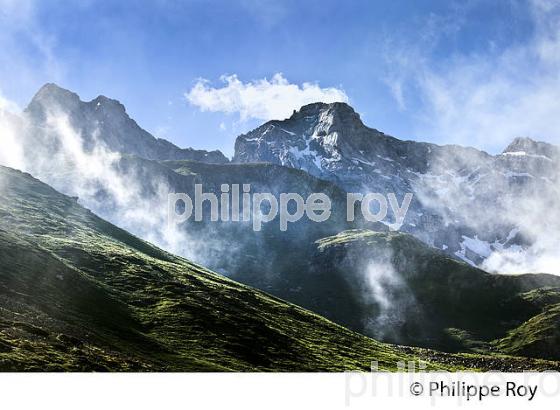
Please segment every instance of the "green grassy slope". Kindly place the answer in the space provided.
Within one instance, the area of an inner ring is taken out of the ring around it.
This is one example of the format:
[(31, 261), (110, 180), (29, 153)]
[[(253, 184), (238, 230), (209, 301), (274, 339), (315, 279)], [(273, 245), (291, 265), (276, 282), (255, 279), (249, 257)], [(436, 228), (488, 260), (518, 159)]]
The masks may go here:
[(543, 287), (545, 288), (536, 289), (522, 294), (522, 297), (535, 305), (542, 312), (528, 319), (528, 320), (509, 332), (507, 336), (494, 342), (494, 343), (500, 350), (509, 354), (521, 355), (531, 357), (545, 357), (556, 360), (560, 360), (560, 288)]
[(449, 355), (432, 351), (384, 344), (350, 331), (303, 309), (215, 274), (201, 267), (162, 251), (95, 216), (74, 201), (28, 175), (4, 167), (0, 167), (0, 329), (0, 370), (63, 371), (119, 370), (164, 371), (337, 371), (355, 369), (368, 370), (372, 360), (378, 361), (382, 369), (394, 370), (399, 361), (422, 360), (429, 369), (522, 370), (560, 369), (559, 363), (498, 356)]
[[(385, 340), (452, 351), (499, 352), (558, 360), (558, 349), (554, 348), (560, 328), (557, 309), (559, 296), (555, 288), (560, 285), (560, 278), (552, 275), (498, 275), (490, 274), (459, 261), (450, 258), (409, 235), (398, 233), (382, 233), (363, 230), (351, 230), (317, 241), (317, 253), (309, 263), (314, 280), (319, 283), (339, 283), (337, 295), (345, 293), (345, 297), (339, 297), (337, 309), (332, 311), (318, 297), (309, 299), (305, 306), (365, 334), (378, 335), (382, 324), (376, 317), (383, 314), (391, 320), (391, 332), (381, 333)], [(367, 288), (367, 276), (386, 268), (380, 261), (389, 263), (393, 272), (384, 293), (391, 303), (383, 309), (381, 298), (363, 298)], [(353, 312), (352, 316), (339, 316), (345, 309)]]
[[(367, 369), (372, 360), (378, 360), (384, 368), (393, 369), (399, 360), (411, 360), (419, 356), (372, 340), (347, 330), (305, 310), (224, 278), (193, 264), (164, 252), (102, 220), (80, 206), (72, 199), (62, 195), (26, 174), (0, 167), (0, 188), (2, 195), (0, 206), (0, 364), (1, 370), (265, 370), (305, 371)], [(453, 362), (441, 365), (436, 361), (428, 365), (439, 369), (469, 366)], [(534, 361), (532, 367), (551, 366)]]

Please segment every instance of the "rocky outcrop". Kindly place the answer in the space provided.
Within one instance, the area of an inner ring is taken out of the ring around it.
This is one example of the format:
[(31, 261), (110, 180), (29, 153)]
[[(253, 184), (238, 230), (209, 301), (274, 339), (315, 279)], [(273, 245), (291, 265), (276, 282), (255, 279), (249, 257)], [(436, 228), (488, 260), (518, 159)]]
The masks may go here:
[(25, 110), (32, 124), (40, 129), (45, 125), (49, 114), (66, 116), (74, 130), (80, 132), (86, 148), (93, 148), (96, 144), (101, 143), (110, 150), (125, 154), (136, 155), (143, 158), (154, 160), (191, 160), (212, 163), (227, 163), (228, 159), (219, 151), (196, 150), (191, 148), (183, 149), (164, 139), (158, 139), (143, 129), (128, 115), (124, 106), (118, 101), (101, 95), (89, 102), (81, 101), (79, 96), (54, 84), (46, 84), (39, 90)]

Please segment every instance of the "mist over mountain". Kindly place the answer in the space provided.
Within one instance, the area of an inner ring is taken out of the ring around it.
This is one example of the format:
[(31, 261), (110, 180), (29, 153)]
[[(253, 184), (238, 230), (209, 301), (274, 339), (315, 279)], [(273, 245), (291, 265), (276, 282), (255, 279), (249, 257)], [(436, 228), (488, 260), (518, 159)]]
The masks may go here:
[(416, 194), (404, 224), (391, 227), (414, 235), (428, 244), (473, 264), (497, 271), (525, 271), (559, 273), (557, 251), (552, 241), (541, 239), (552, 236), (556, 241), (560, 225), (559, 213), (554, 205), (560, 198), (558, 186), (560, 164), (558, 147), (526, 138), (516, 138), (501, 154), (493, 155), (471, 148), (452, 145), (445, 146), (413, 141), (402, 141), (364, 125), (357, 113), (345, 103), (317, 103), (305, 106), (284, 121), (270, 121), (252, 131), (237, 138), (233, 161), (239, 163), (268, 162), (304, 170), (320, 178), (333, 182), (348, 192), (362, 192), (395, 193), (401, 200), (407, 192)]
[[(557, 272), (557, 248), (560, 217), (557, 212), (559, 151), (556, 146), (518, 137), (498, 156), (470, 148), (400, 140), (366, 126), (349, 104), (307, 104), (285, 121), (270, 121), (237, 139), (231, 164), (221, 153), (181, 149), (142, 130), (127, 114), (121, 103), (101, 96), (87, 103), (71, 92), (49, 83), (42, 88), (22, 114), (2, 118), (5, 154), (0, 159), (35, 176), (112, 223), (148, 241), (238, 281), (303, 306), (353, 330), (382, 340), (454, 351), (496, 351), (545, 358), (558, 357), (553, 345), (556, 326), (548, 337), (536, 338), (532, 334), (548, 335), (530, 320), (541, 315), (544, 321), (555, 321), (558, 282), (543, 274), (529, 279), (488, 274), (472, 265), (498, 273)], [(202, 221), (171, 225), (167, 222), (167, 195), (174, 192), (194, 194), (194, 184), (202, 184), (204, 191), (221, 195), (221, 184), (250, 184), (253, 192), (309, 194), (323, 192), (332, 200), (332, 216), (324, 223), (314, 223), (304, 218), (281, 232), (277, 217), (256, 233), (248, 222), (211, 221), (207, 214)], [(373, 224), (359, 218), (351, 223), (346, 220), (346, 196), (347, 192), (395, 193), (399, 203), (409, 191), (415, 196), (402, 227), (393, 219)], [(482, 299), (481, 310), (493, 312), (485, 326), (475, 324), (482, 312), (465, 307)], [(357, 229), (366, 229), (379, 237), (353, 233)], [(539, 291), (550, 296), (544, 304)], [(445, 300), (445, 291), (457, 296)]]
[[(187, 260), (170, 254), (101, 219), (66, 196), (27, 174), (0, 165), (1, 221), (0, 229), (0, 371), (319, 371), (367, 370), (372, 360), (380, 360), (383, 369), (394, 369), (398, 360), (425, 358), (433, 369), (484, 368), (488, 366), (484, 358), (468, 362), (453, 356), (432, 360), (422, 351), (406, 353), (398, 347), (383, 344), (357, 334), (303, 309), (227, 279)], [(518, 360), (519, 369), (556, 368), (554, 363), (539, 364), (534, 361)]]
[(142, 128), (132, 119), (128, 115), (124, 106), (118, 101), (101, 95), (88, 102), (81, 101), (78, 95), (55, 84), (50, 83), (43, 86), (35, 95), (25, 110), (32, 124), (40, 129), (44, 128), (50, 113), (55, 115), (60, 114), (67, 116), (70, 126), (82, 136), (85, 149), (90, 150), (100, 143), (110, 150), (125, 154), (129, 154), (152, 160), (193, 160), (212, 163), (227, 163), (228, 159), (219, 151), (207, 151), (190, 148), (182, 149), (164, 139), (156, 138)]
[(560, 277), (554, 275), (532, 274), (513, 275), (491, 274), (448, 256), (440, 250), (434, 249), (410, 235), (398, 232), (375, 232), (367, 230), (350, 230), (317, 241), (315, 253), (309, 262), (308, 279), (320, 285), (320, 289), (309, 293), (299, 303), (328, 317), (333, 317), (345, 325), (378, 339), (407, 345), (426, 346), (446, 351), (501, 352), (544, 358), (560, 359), (560, 352), (557, 348), (559, 326), (551, 324), (558, 319)]

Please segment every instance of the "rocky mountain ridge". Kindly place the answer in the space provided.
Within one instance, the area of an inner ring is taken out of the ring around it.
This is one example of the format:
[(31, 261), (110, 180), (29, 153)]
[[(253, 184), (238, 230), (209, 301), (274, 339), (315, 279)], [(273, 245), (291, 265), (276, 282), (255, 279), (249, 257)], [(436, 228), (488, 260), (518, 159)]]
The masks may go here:
[(512, 246), (529, 246), (527, 228), (516, 224), (514, 202), (520, 197), (529, 197), (535, 192), (545, 193), (548, 198), (556, 198), (559, 192), (556, 188), (560, 166), (559, 147), (527, 138), (516, 138), (501, 154), (493, 155), (472, 148), (453, 145), (440, 146), (435, 144), (413, 141), (403, 141), (366, 126), (355, 111), (345, 103), (314, 103), (303, 107), (288, 119), (281, 121), (270, 121), (250, 132), (239, 136), (236, 141), (233, 161), (239, 163), (268, 162), (304, 170), (320, 178), (332, 181), (348, 192), (363, 192), (395, 193), (400, 200), (408, 191), (416, 195), (404, 225), (396, 228), (413, 234), (427, 243), (474, 264), (480, 264), (493, 252)]
[[(76, 95), (56, 87), (53, 93), (33, 101), (27, 111), (35, 141), (29, 145), (37, 162), (29, 161), (27, 171), (114, 224), (173, 253), (181, 255), (233, 279), (305, 307), (351, 329), (386, 340), (457, 351), (469, 351), (471, 343), (489, 350), (499, 342), (501, 350), (547, 358), (548, 341), (542, 339), (543, 349), (530, 342), (533, 333), (542, 332), (531, 320), (541, 314), (544, 322), (554, 321), (558, 313), (552, 305), (529, 305), (518, 298), (541, 299), (540, 293), (556, 294), (546, 281), (524, 289), (510, 288), (488, 298), (483, 307), (497, 312), (489, 328), (501, 328), (501, 332), (463, 337), (455, 344), (455, 333), (482, 331), (459, 319), (457, 308), (468, 319), (478, 320), (479, 314), (440, 298), (448, 291), (474, 300), (485, 292), (472, 292), (471, 284), (482, 277), (486, 289), (485, 272), (456, 260), (461, 259), (475, 265), (491, 260), (493, 252), (504, 250), (526, 252), (539, 240), (539, 221), (531, 219), (535, 214), (533, 198), (545, 199), (554, 208), (557, 155), (555, 146), (519, 138), (497, 156), (469, 148), (402, 141), (365, 126), (352, 108), (345, 104), (309, 104), (285, 121), (271, 121), (237, 139), (234, 162), (220, 164), (186, 160), (154, 160), (112, 149), (99, 149), (98, 140), (109, 141), (115, 134), (124, 141), (115, 121), (107, 121), (108, 130), (102, 131), (88, 115), (93, 103), (82, 103)], [(283, 192), (294, 192), (306, 197), (311, 193), (323, 192), (333, 200), (332, 215), (326, 223), (311, 223), (303, 219), (281, 233), (277, 219), (265, 224), (261, 232), (254, 232), (248, 223), (193, 221), (170, 227), (167, 222), (168, 192), (193, 193), (195, 184), (203, 184), (205, 191), (221, 195), (221, 184), (250, 184), (254, 192), (269, 192), (276, 196)], [(416, 235), (393, 236), (386, 225), (366, 226), (362, 222), (346, 223), (346, 192), (369, 192), (396, 193), (399, 201), (407, 191), (416, 195), (401, 230)], [(364, 295), (374, 295), (387, 283), (386, 293), (399, 298), (398, 315), (386, 306), (386, 297), (363, 300)], [(416, 301), (431, 313), (419, 321), (433, 327), (423, 335), (414, 328)], [(126, 111), (117, 101), (100, 99), (93, 106), (111, 105), (109, 112), (126, 119)], [(435, 320), (442, 305), (453, 310), (450, 316)], [(523, 312), (501, 312), (502, 306), (524, 306)], [(53, 117), (69, 119), (70, 123), (50, 123), (55, 109), (63, 110)], [(548, 216), (546, 229), (554, 231), (559, 222)], [(375, 231), (372, 235), (348, 231), (359, 228)], [(511, 281), (500, 275), (492, 275), (499, 283)], [(511, 323), (499, 323), (499, 317), (509, 315)], [(352, 251), (365, 234), (369, 239)], [(385, 241), (404, 246), (384, 247)], [(74, 131), (75, 122), (87, 126)], [(405, 283), (415, 277), (419, 285)], [(415, 247), (423, 257), (413, 256)], [(512, 204), (520, 210), (512, 215)]]
[(49, 115), (56, 116), (62, 114), (67, 116), (71, 126), (82, 135), (86, 147), (93, 148), (96, 144), (101, 143), (110, 150), (125, 154), (136, 155), (147, 159), (158, 160), (192, 160), (211, 163), (228, 163), (228, 159), (219, 151), (212, 151), (198, 150), (191, 148), (182, 149), (164, 139), (156, 138), (142, 128), (132, 119), (128, 115), (124, 106), (118, 101), (101, 95), (88, 102), (83, 102), (77, 94), (50, 83), (43, 86), (32, 99), (25, 111), (32, 124), (36, 127), (44, 128), (48, 120)]

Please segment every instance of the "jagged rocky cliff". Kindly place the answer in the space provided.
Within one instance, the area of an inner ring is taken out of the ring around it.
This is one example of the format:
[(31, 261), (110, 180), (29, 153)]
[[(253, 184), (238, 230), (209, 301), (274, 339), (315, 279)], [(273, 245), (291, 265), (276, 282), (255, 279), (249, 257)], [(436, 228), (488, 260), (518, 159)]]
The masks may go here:
[(531, 207), (540, 206), (532, 203), (536, 193), (551, 203), (558, 197), (559, 148), (550, 144), (534, 141), (528, 138), (516, 138), (500, 155), (492, 155), (475, 149), (453, 145), (443, 146), (421, 142), (400, 140), (364, 125), (357, 113), (346, 103), (314, 103), (303, 107), (288, 119), (281, 121), (270, 121), (236, 139), (234, 162), (269, 162), (304, 170), (316, 176), (333, 182), (349, 192), (364, 192), (395, 193), (401, 201), (407, 191), (416, 195), (404, 224), (400, 229), (413, 234), (429, 244), (472, 263), (480, 264), (494, 252), (513, 247), (528, 247), (534, 239), (531, 231), (535, 221), (519, 220), (528, 213), (518, 207), (518, 203)]

